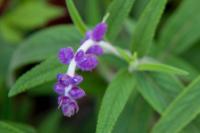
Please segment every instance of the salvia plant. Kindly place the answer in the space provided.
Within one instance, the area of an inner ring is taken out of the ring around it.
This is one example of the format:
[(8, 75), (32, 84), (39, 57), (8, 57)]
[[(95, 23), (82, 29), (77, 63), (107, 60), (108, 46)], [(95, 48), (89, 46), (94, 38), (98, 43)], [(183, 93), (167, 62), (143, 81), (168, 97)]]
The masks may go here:
[(1, 0), (0, 5), (0, 44), (1, 48), (0, 55), (1, 62), (0, 71), (0, 133), (105, 133), (200, 133), (200, 65), (199, 61), (200, 53), (199, 41), (200, 37), (200, 0), (194, 0), (81, 0), (66, 0), (67, 9), (63, 5), (63, 1), (37, 1), (33, 0), (25, 1), (17, 1)]

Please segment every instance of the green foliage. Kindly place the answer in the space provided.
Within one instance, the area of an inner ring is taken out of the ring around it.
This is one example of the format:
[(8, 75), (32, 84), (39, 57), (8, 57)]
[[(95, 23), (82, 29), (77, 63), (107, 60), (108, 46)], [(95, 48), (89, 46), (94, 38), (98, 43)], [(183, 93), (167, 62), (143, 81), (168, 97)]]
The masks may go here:
[(39, 1), (39, 0), (34, 1), (30, 0), (30, 1), (23, 2), (23, 3), (19, 5), (15, 8), (3, 16), (2, 17), (0, 23), (0, 29), (1, 33), (6, 40), (10, 42), (20, 42), (23, 38), (26, 31), (32, 30), (37, 27), (45, 25), (48, 21), (63, 14), (63, 10), (61, 8), (50, 5), (43, 1)]
[(199, 24), (200, 22), (200, 14), (197, 12), (200, 12), (199, 5), (200, 5), (200, 1), (198, 0), (183, 0), (179, 8), (169, 19), (166, 23), (161, 33), (160, 40), (159, 38), (159, 43), (163, 49), (167, 53), (171, 52), (180, 54), (181, 53), (182, 53), (192, 46), (194, 43), (195, 42), (199, 40), (200, 36)]
[(139, 56), (142, 56), (146, 54), (149, 50), (152, 43), (153, 38), (156, 30), (156, 28), (158, 24), (164, 9), (166, 2), (166, 0), (150, 0), (142, 13), (142, 14), (139, 19), (136, 25), (136, 29), (134, 31), (132, 39), (132, 45), (133, 51), (134, 51), (138, 52)]
[(99, 113), (96, 131), (96, 133), (111, 133), (111, 132), (116, 121), (126, 104), (129, 98), (129, 97), (134, 90), (135, 89), (136, 81), (134, 75), (130, 74), (129, 74), (127, 70), (121, 70), (116, 76), (111, 83), (107, 89), (105, 93)]
[(110, 15), (107, 21), (108, 25), (108, 38), (112, 40), (114, 40), (117, 36), (121, 28), (122, 24), (127, 17), (130, 11), (131, 11), (131, 7), (132, 7), (135, 0), (113, 0), (109, 7), (108, 7), (107, 11)]
[(32, 35), (27, 39), (15, 50), (11, 63), (11, 71), (12, 71), (21, 66), (37, 62), (41, 61), (49, 57), (49, 56), (56, 55), (59, 48), (66, 47), (72, 47), (77, 48), (80, 42), (81, 35), (79, 33), (75, 28), (74, 26), (67, 25), (60, 25), (62, 26), (57, 26), (40, 31)]
[(157, 112), (162, 113), (165, 109), (176, 96), (182, 90), (183, 86), (179, 80), (175, 77), (171, 75), (159, 73), (138, 73), (137, 75), (138, 85), (137, 89), (142, 95)]
[(84, 35), (87, 29), (87, 28), (81, 18), (73, 2), (73, 0), (66, 0), (66, 5), (67, 3), (68, 10), (73, 21), (75, 25), (80, 32), (81, 33)]
[(36, 133), (36, 132), (33, 128), (22, 124), (16, 123), (10, 123), (2, 121), (0, 121), (0, 131), (3, 133)]
[(162, 72), (172, 74), (186, 75), (189, 74), (185, 71), (175, 67), (170, 66), (165, 64), (157, 63), (140, 63), (137, 67), (138, 70), (143, 71), (149, 71)]
[(181, 92), (164, 112), (161, 118), (153, 130), (153, 133), (169, 133), (167, 132), (174, 133), (178, 132), (182, 129), (188, 124), (200, 113), (200, 109), (199, 105), (200, 103), (199, 99), (200, 95), (199, 93), (200, 87), (200, 77), (199, 77), (194, 81), (186, 88)]
[(31, 70), (20, 77), (13, 87), (10, 89), (9, 93), (9, 97), (16, 95), (29, 89), (36, 86), (41, 84), (44, 83), (54, 80), (57, 74), (60, 73), (64, 72), (66, 69), (66, 67), (62, 65), (58, 62), (57, 58), (53, 56), (53, 57), (50, 58), (46, 60), (46, 61), (35, 67)]

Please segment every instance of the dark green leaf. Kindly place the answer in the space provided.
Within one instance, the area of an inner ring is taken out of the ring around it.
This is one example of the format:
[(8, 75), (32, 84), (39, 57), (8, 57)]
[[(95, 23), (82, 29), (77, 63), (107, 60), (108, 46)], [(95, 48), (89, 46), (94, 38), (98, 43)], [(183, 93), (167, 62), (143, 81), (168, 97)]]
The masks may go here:
[(111, 133), (112, 129), (126, 104), (129, 98), (129, 97), (134, 90), (135, 89), (136, 81), (134, 75), (129, 73), (128, 72), (127, 70), (123, 70), (118, 73), (109, 86), (105, 93), (99, 113), (97, 125), (96, 133)]

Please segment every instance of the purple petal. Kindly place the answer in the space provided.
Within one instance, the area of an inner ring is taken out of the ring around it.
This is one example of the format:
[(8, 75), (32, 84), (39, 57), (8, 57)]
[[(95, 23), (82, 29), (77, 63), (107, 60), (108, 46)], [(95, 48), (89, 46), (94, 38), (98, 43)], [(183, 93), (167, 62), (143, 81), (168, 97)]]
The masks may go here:
[(83, 50), (79, 50), (76, 54), (75, 57), (75, 61), (79, 61), (82, 60), (85, 54)]
[(93, 40), (97, 41), (101, 41), (103, 38), (107, 30), (107, 24), (105, 23), (100, 23), (93, 29), (92, 34), (93, 35), (91, 35)]
[(63, 95), (65, 90), (65, 86), (61, 85), (63, 84), (57, 83), (56, 83), (54, 87), (54, 90), (57, 94), (62, 95)]
[(58, 82), (66, 87), (67, 86), (71, 83), (71, 77), (69, 75), (65, 74), (58, 74), (57, 77)]
[(73, 87), (70, 91), (69, 93), (71, 97), (75, 99), (76, 100), (82, 98), (84, 95), (85, 97), (85, 91), (84, 90), (77, 87)]
[(75, 76), (71, 78), (71, 84), (76, 85), (80, 84), (83, 80), (83, 77), (79, 75), (75, 75)]
[(78, 112), (79, 108), (76, 102), (77, 101), (71, 101), (71, 102), (67, 104), (63, 104), (62, 107), (62, 111), (64, 115), (65, 116), (70, 117), (76, 113)]
[(98, 56), (103, 54), (103, 49), (98, 45), (94, 45), (90, 47), (86, 52), (86, 54), (94, 54)]
[(58, 57), (61, 63), (65, 64), (69, 64), (73, 57), (74, 57), (74, 53), (72, 48), (68, 47), (70, 48), (61, 48), (59, 52)]
[(83, 71), (90, 71), (94, 69), (98, 64), (98, 62), (95, 55), (91, 54), (85, 54), (85, 56), (81, 58), (81, 59), (76, 61), (77, 63), (77, 67), (81, 69)]
[(92, 31), (87, 31), (85, 35), (85, 38), (81, 41), (81, 45), (82, 44), (86, 41), (91, 38)]
[(67, 104), (71, 101), (69, 97), (65, 96), (59, 96), (58, 99), (58, 104), (60, 105)]

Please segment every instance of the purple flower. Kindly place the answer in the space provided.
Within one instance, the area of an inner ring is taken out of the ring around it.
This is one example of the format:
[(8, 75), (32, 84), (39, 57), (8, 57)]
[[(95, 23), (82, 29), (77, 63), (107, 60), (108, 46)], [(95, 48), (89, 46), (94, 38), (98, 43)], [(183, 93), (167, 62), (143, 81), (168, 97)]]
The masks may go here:
[(94, 45), (90, 47), (86, 52), (86, 54), (94, 54), (98, 56), (103, 54), (103, 49), (98, 45)]
[(77, 102), (73, 100), (68, 100), (70, 101), (65, 104), (63, 104), (61, 105), (62, 111), (64, 115), (65, 116), (70, 117), (76, 113), (78, 112), (79, 108)]
[(77, 87), (73, 87), (70, 91), (69, 93), (72, 98), (76, 99), (76, 100), (81, 98), (85, 96), (85, 91)]
[(103, 38), (107, 30), (107, 24), (105, 23), (99, 23), (93, 30), (91, 36), (91, 38), (95, 41), (101, 41)]
[(61, 63), (65, 64), (69, 64), (69, 63), (72, 59), (74, 57), (74, 53), (72, 48), (68, 47), (70, 48), (61, 48), (59, 52), (58, 57)]
[(57, 94), (62, 95), (63, 95), (65, 90), (65, 86), (59, 83), (56, 83), (54, 87), (54, 90)]
[(90, 71), (94, 69), (98, 64), (98, 62), (95, 55), (91, 54), (84, 54), (84, 53), (83, 51), (79, 51), (75, 57), (75, 60), (77, 64), (77, 67), (81, 69), (83, 71)]

